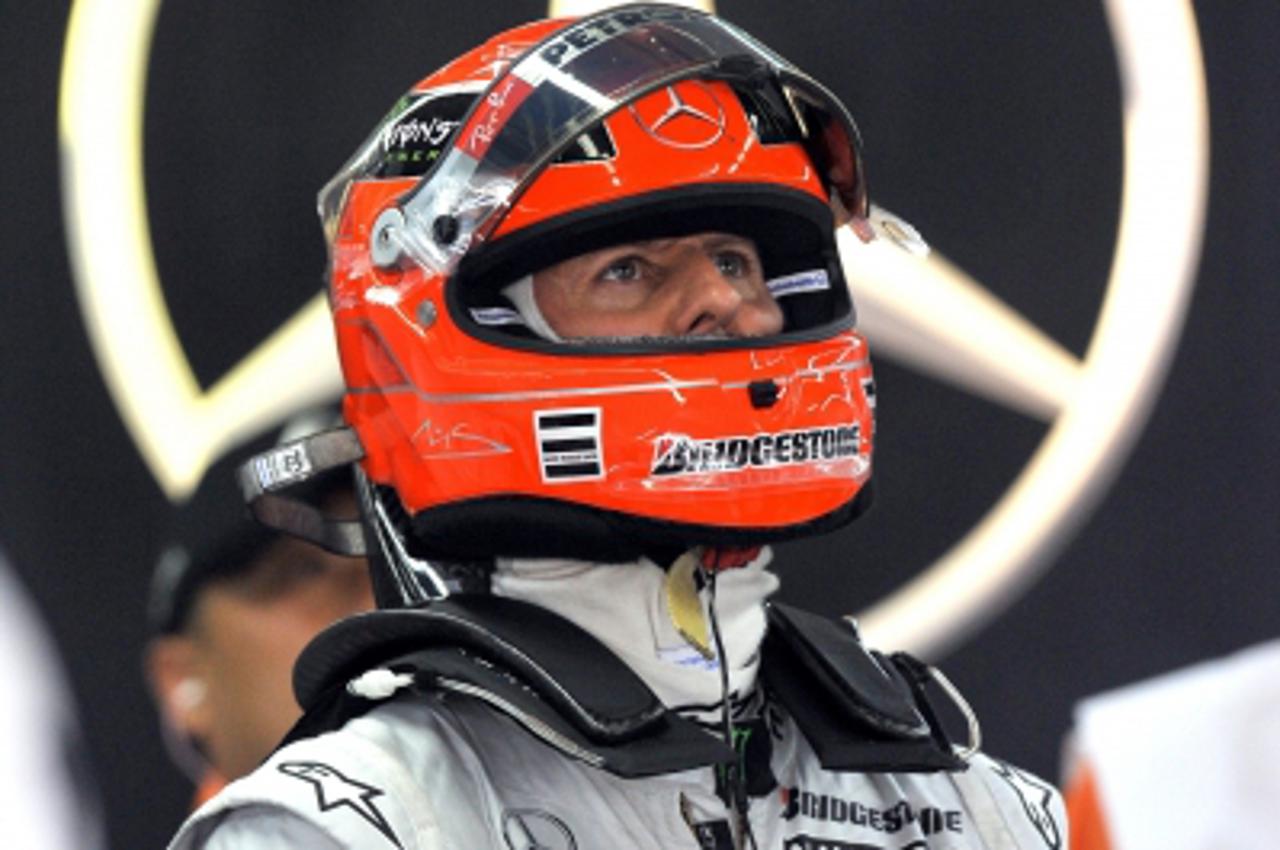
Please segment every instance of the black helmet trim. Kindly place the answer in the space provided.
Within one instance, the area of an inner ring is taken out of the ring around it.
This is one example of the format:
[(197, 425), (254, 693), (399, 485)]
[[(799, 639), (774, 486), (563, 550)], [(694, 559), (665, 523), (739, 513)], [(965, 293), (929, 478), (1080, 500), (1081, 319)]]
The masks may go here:
[[(523, 496), (494, 496), (440, 506), (420, 513), (409, 519), (412, 544), (419, 558), (439, 561), (471, 561), (495, 557), (564, 557), (604, 563), (626, 563), (658, 551), (682, 551), (696, 544), (711, 546), (751, 546), (829, 533), (856, 519), (872, 505), (874, 488), (870, 479), (853, 499), (834, 510), (805, 523), (783, 528), (737, 528), (655, 520), (541, 497)], [(563, 549), (565, 541), (572, 541), (572, 551)], [(383, 499), (396, 499), (389, 491)]]
[[(561, 354), (615, 356), (693, 350), (759, 348), (825, 338), (854, 326), (853, 309), (833, 233), (833, 219), (829, 207), (810, 195), (771, 185), (738, 183), (680, 187), (629, 198), (564, 215), (502, 237), (468, 256), (446, 290), (446, 305), (455, 324), (473, 336), (498, 345)], [(778, 299), (785, 316), (784, 332), (759, 339), (654, 339), (634, 342), (610, 340), (606, 343), (555, 342), (522, 332), (520, 326), (481, 324), (475, 314), (501, 303), (500, 289), (524, 276), (574, 256), (624, 242), (683, 236), (706, 231), (728, 232), (754, 240), (767, 280), (813, 271), (826, 274), (827, 286)]]

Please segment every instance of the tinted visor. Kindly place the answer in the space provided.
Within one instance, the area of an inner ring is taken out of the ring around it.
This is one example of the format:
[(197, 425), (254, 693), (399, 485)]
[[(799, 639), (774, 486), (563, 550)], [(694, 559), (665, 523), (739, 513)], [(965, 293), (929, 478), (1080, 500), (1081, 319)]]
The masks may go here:
[[(515, 200), (549, 163), (609, 114), (660, 87), (694, 76), (776, 88), (800, 130), (807, 149), (847, 211), (860, 215), (866, 209), (855, 127), (848, 113), (827, 90), (742, 31), (717, 18), (682, 7), (643, 4), (616, 8), (578, 21), (527, 51), (483, 92), (462, 122), (450, 145), (397, 208), (385, 211), (376, 224), (372, 248), (375, 262), (386, 266), (409, 259), (436, 274), (451, 275), (467, 252), (492, 233)], [(359, 154), (326, 188), (320, 202), (327, 229), (349, 182), (368, 173)]]

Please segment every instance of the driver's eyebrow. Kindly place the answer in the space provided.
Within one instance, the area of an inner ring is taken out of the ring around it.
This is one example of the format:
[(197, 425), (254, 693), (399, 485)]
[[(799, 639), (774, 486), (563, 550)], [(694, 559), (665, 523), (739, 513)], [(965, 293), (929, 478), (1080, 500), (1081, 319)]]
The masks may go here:
[(600, 260), (612, 262), (620, 258), (634, 254), (645, 255), (662, 253), (678, 240), (674, 238), (660, 238), (649, 240), (643, 240), (619, 243), (573, 259), (578, 260), (592, 259), (593, 255)]
[(704, 238), (702, 244), (703, 248), (713, 250), (728, 247), (747, 249), (754, 253), (757, 251), (754, 242), (750, 239), (732, 234), (716, 234)]
[[(755, 243), (750, 239), (730, 233), (716, 233), (698, 236), (693, 241), (695, 248), (704, 251), (713, 251), (731, 248), (757, 253)], [(633, 243), (639, 249), (662, 253), (684, 240), (678, 238), (662, 238)]]
[(676, 243), (679, 239), (672, 237), (667, 237), (628, 243), (631, 248), (642, 251), (662, 252)]

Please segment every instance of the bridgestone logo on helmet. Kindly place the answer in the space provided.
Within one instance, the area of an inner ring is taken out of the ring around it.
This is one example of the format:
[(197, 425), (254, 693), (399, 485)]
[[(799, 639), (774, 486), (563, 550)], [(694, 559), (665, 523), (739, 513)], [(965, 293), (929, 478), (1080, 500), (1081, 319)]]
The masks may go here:
[(650, 475), (663, 476), (737, 471), (748, 468), (767, 468), (835, 460), (859, 455), (860, 445), (860, 427), (858, 423), (848, 425), (823, 427), (808, 430), (697, 440), (681, 435), (665, 435), (655, 442), (655, 459)]

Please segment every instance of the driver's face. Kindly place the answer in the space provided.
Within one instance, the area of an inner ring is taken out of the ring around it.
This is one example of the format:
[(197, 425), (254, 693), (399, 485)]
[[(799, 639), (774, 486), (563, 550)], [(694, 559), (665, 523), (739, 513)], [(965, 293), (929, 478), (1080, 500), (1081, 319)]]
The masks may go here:
[(626, 243), (574, 257), (536, 273), (533, 279), (534, 296), (540, 311), (555, 332), (565, 339), (600, 338), (717, 336), (728, 337), (764, 336), (782, 331), (783, 314), (765, 284), (758, 253), (752, 240), (724, 233), (704, 232), (690, 236)]

